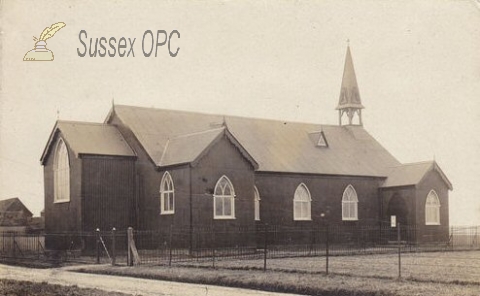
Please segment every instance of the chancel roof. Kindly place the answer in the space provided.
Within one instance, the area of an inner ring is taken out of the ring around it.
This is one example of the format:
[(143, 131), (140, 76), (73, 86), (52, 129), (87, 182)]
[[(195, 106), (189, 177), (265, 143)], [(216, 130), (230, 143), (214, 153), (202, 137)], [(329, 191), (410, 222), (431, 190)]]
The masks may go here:
[(423, 162), (405, 164), (388, 168), (388, 177), (382, 185), (381, 187), (384, 188), (406, 186), (415, 185), (419, 184), (427, 174), (429, 172), (433, 170), (437, 171), (449, 189), (452, 190), (453, 188), (451, 183), (435, 161), (427, 161)]

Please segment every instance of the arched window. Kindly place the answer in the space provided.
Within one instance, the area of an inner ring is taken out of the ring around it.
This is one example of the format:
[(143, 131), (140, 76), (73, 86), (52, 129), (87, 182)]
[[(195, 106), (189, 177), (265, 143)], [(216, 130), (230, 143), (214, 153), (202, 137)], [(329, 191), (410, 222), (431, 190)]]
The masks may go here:
[(357, 194), (353, 186), (352, 185), (348, 185), (344, 191), (342, 199), (342, 220), (350, 221), (354, 221), (358, 220), (358, 199)]
[(260, 221), (260, 196), (258, 190), (256, 186), (254, 186), (254, 205), (255, 221)]
[(294, 212), (294, 220), (311, 220), (311, 196), (309, 191), (305, 184), (301, 183), (295, 191), (294, 196), (293, 204)]
[(60, 139), (56, 147), (54, 162), (54, 202), (70, 202), (70, 172), (68, 151), (66, 145), (62, 139)]
[(235, 219), (235, 194), (233, 186), (230, 180), (226, 176), (222, 176), (217, 182), (215, 187), (214, 194), (214, 219)]
[(425, 221), (426, 225), (440, 225), (440, 202), (438, 196), (434, 190), (431, 190), (428, 195), (426, 199), (425, 212)]
[(160, 188), (160, 199), (161, 209), (160, 213), (163, 214), (173, 214), (174, 212), (174, 186), (172, 178), (169, 172), (165, 172), (162, 178)]

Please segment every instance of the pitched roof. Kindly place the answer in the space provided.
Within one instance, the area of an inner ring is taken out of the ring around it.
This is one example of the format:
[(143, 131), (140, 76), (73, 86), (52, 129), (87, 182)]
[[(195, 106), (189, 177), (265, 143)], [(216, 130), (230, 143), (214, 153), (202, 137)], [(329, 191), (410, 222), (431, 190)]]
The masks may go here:
[(223, 135), (242, 152), (242, 155), (251, 163), (253, 167), (257, 167), (258, 165), (243, 147), (235, 140), (226, 127), (222, 127), (220, 128), (212, 129), (200, 132), (192, 133), (184, 135), (180, 135), (168, 140), (165, 147), (160, 161), (159, 166), (166, 166), (187, 163), (192, 163), (195, 165), (198, 161), (208, 150), (208, 148), (212, 147)]
[(401, 165), (392, 167), (388, 169), (388, 176), (384, 183), (382, 184), (381, 188), (395, 187), (415, 185), (419, 184), (429, 171), (436, 170), (451, 191), (453, 188), (451, 183), (435, 161), (425, 161), (427, 162), (422, 162), (406, 164)]
[[(360, 126), (335, 126), (261, 119), (205, 114), (189, 112), (116, 105), (110, 116), (116, 114), (122, 123), (129, 127), (155, 164), (161, 165), (166, 163), (165, 154), (169, 157), (169, 164), (179, 161), (173, 154), (174, 150), (167, 147), (168, 140), (187, 134), (193, 134), (210, 130), (203, 136), (202, 141), (208, 142), (208, 137), (214, 137), (216, 128), (224, 123), (228, 126), (228, 130), (241, 145), (258, 164), (258, 171), (346, 175), (373, 176), (386, 176), (385, 167), (399, 165), (399, 162)], [(328, 143), (328, 147), (318, 147), (311, 139), (310, 133), (322, 131)], [(184, 153), (190, 157), (198, 151), (203, 144), (198, 144), (198, 148), (184, 148), (195, 150)], [(176, 147), (181, 146), (180, 141), (185, 140), (179, 138)]]
[(67, 121), (57, 121), (48, 141), (41, 158), (42, 165), (43, 164), (50, 150), (56, 136), (60, 131), (63, 137), (77, 157), (81, 154), (101, 155), (120, 156), (135, 156), (135, 154), (118, 130), (115, 126), (104, 124)]
[(339, 103), (336, 109), (351, 108), (355, 108), (362, 109), (365, 107), (361, 104), (361, 100), (357, 82), (351, 54), (349, 45), (348, 45), (345, 60), (344, 71), (342, 79), (341, 90), (339, 99)]
[(6, 199), (4, 200), (0, 200), (0, 212), (17, 211), (24, 210), (31, 215), (33, 215), (29, 209), (22, 203), (20, 199), (15, 197), (15, 198)]

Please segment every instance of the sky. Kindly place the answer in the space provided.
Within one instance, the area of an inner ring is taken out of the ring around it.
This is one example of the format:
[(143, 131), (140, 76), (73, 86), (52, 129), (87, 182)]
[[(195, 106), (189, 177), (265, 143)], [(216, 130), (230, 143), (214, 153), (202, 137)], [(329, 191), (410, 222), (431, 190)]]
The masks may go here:
[[(337, 106), (347, 43), (349, 39), (362, 102), (364, 127), (402, 163), (436, 160), (453, 185), (450, 195), (450, 224), (455, 225), (480, 225), (480, 134), (477, 127), (480, 123), (480, 6), (477, 0), (361, 1), (264, 1), (104, 1), (4, 1), (0, 2), (0, 199), (19, 197), (36, 216), (43, 208), (43, 168), (39, 161), (56, 119), (103, 122), (114, 102), (118, 104), (326, 124), (338, 124)], [(85, 51), (78, 34), (83, 30), (87, 33), (86, 44), (92, 38), (136, 38), (134, 45), (135, 57), (80, 57), (77, 51)], [(67, 25), (46, 42), (56, 58), (51, 62), (23, 62), (24, 53), (34, 48), (33, 36), (39, 37), (44, 28), (62, 21)], [(177, 57), (170, 57), (167, 46), (160, 46), (156, 56), (145, 57), (142, 51), (143, 35), (148, 29), (156, 36), (157, 30), (178, 31), (180, 36), (171, 38), (172, 51), (180, 47)]]

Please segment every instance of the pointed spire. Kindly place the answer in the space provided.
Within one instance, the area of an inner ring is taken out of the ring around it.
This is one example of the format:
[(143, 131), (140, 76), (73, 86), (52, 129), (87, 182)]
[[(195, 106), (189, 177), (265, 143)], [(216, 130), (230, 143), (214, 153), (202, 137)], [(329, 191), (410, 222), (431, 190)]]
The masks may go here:
[(352, 108), (363, 109), (364, 107), (361, 103), (361, 101), (357, 82), (350, 49), (350, 47), (348, 44), (345, 60), (344, 71), (343, 75), (340, 95), (339, 102), (337, 109), (349, 108), (354, 107)]
[(361, 100), (357, 82), (350, 49), (349, 40), (347, 40), (347, 48), (345, 60), (344, 70), (342, 80), (340, 95), (338, 105), (336, 109), (339, 110), (339, 122), (341, 126), (342, 124), (341, 119), (344, 113), (346, 113), (349, 120), (349, 125), (352, 125), (354, 115), (358, 113), (359, 121), (359, 125), (362, 125), (361, 110), (365, 107), (361, 104)]

